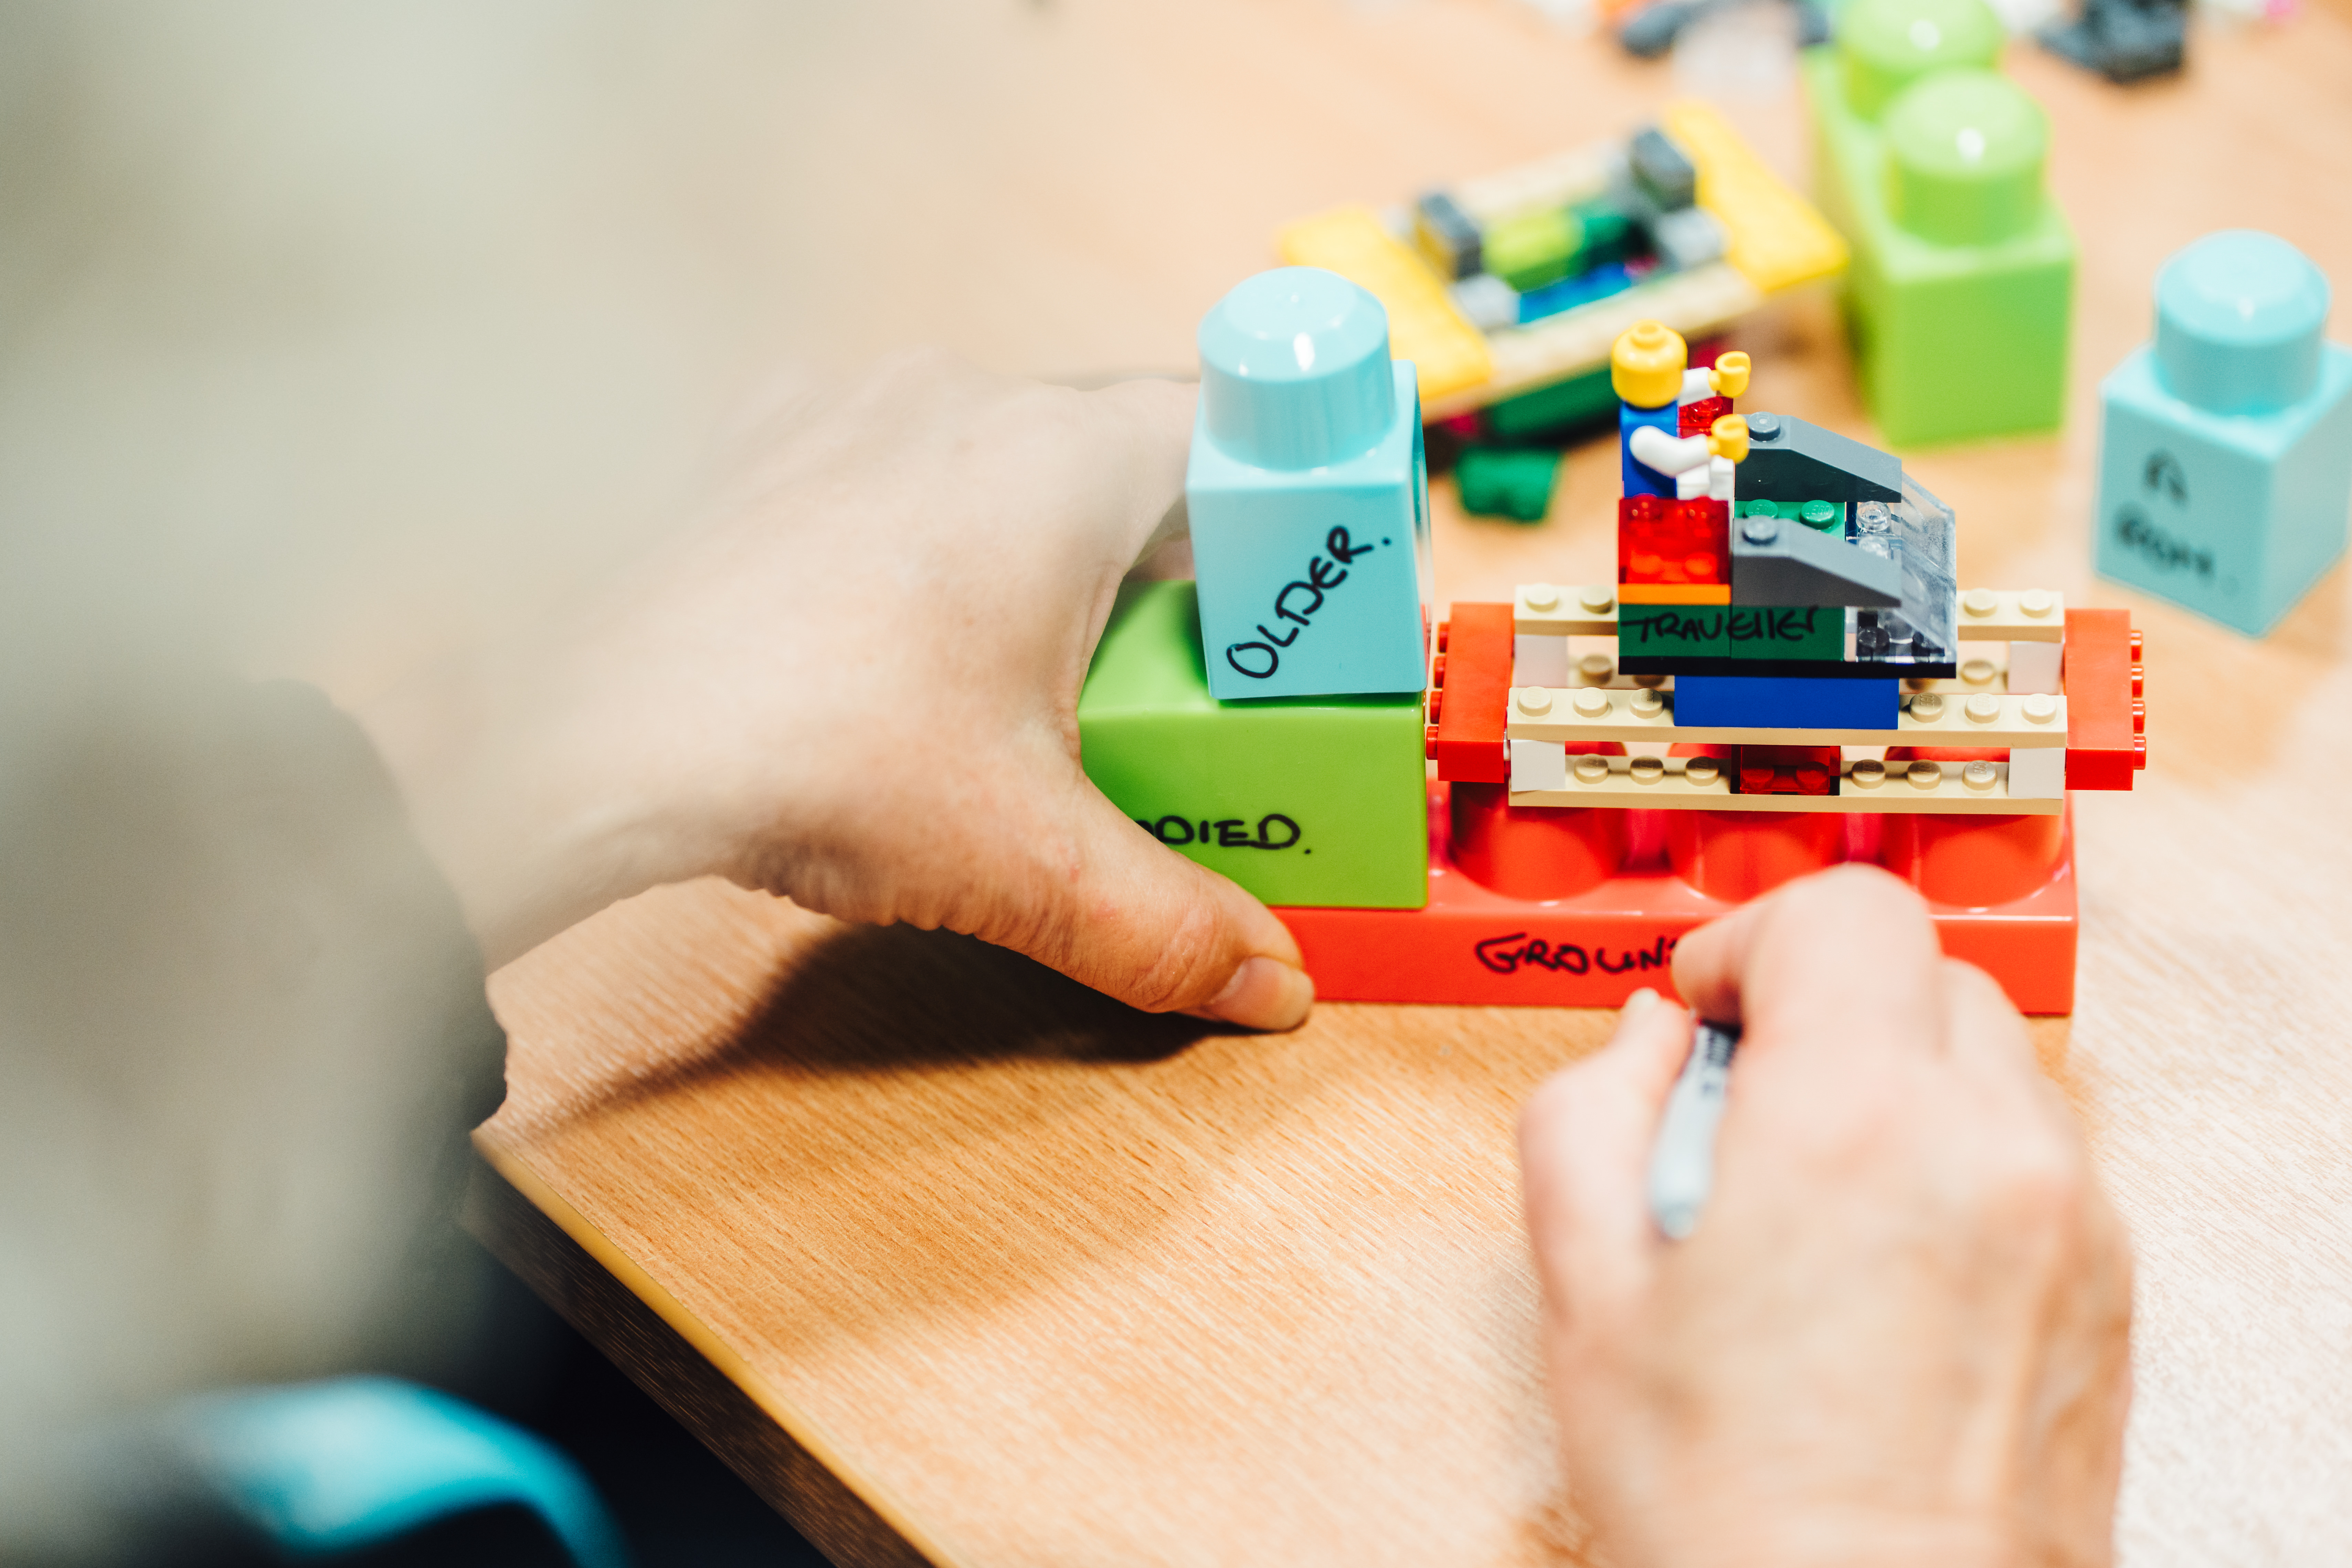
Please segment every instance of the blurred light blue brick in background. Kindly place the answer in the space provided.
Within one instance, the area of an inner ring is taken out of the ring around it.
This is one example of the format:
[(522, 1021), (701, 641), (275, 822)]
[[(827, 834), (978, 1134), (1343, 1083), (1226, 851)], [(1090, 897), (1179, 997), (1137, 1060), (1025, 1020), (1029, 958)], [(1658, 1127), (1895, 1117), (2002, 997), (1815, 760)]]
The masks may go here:
[(2105, 379), (2095, 556), (2097, 571), (2252, 635), (2265, 634), (2345, 551), (2352, 509), (2352, 352), (2321, 339), (2331, 295), (2326, 277), (2293, 246), (2267, 234), (2236, 229), (2206, 236), (2171, 258), (2157, 277), (2157, 339), (2135, 351)]
[(1204, 318), (1199, 331), (1202, 386), (1186, 483), (1209, 686), (1216, 700), (1418, 691), (1425, 685), (1427, 610), (1433, 584), (1417, 384), (1412, 364), (1391, 362), (1384, 309), (1361, 287), (1321, 268), (1286, 268), (1258, 274), (1237, 286)]

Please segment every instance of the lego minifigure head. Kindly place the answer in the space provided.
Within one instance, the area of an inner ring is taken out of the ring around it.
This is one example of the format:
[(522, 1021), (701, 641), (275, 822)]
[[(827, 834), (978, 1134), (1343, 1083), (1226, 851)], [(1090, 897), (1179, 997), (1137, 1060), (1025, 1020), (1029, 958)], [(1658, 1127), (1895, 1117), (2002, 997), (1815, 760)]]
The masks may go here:
[(1642, 321), (1619, 336), (1612, 348), (1611, 363), (1612, 388), (1620, 399), (1637, 407), (1654, 408), (1674, 404), (1678, 397), (1688, 353), (1684, 338), (1654, 321)]

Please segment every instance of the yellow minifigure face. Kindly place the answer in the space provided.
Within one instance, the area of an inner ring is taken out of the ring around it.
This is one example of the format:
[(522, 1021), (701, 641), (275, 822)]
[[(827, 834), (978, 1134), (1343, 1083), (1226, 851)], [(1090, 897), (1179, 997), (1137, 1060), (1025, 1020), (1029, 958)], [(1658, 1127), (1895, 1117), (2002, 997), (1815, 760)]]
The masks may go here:
[(1688, 356), (1684, 338), (1655, 321), (1642, 321), (1620, 335), (1613, 345), (1611, 363), (1612, 389), (1622, 401), (1638, 407), (1654, 408), (1674, 404), (1677, 400)]

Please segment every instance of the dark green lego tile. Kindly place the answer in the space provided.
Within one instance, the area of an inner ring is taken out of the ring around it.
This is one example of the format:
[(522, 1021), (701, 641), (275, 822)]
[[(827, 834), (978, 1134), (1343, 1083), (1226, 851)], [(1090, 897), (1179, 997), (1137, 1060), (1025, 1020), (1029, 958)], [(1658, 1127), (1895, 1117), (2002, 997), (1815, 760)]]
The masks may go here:
[(1269, 904), (1418, 909), (1427, 898), (1426, 775), (1421, 695), (1267, 699), (1220, 704), (1208, 694), (1193, 583), (1134, 584), (1120, 592), (1077, 704), (1082, 755), (1087, 775), (1122, 810), (1174, 849), (1227, 876)]
[(1654, 605), (1620, 604), (1618, 644), (1621, 658), (1725, 657), (1731, 652), (1729, 605)]
[(1843, 662), (1845, 654), (1844, 611), (1840, 607), (1776, 607), (1731, 605), (1727, 630), (1730, 657), (1742, 659), (1814, 660), (1833, 664)]
[(1606, 364), (1598, 370), (1571, 377), (1493, 404), (1486, 411), (1486, 428), (1496, 437), (1516, 439), (1530, 438), (1569, 432), (1591, 425), (1605, 422), (1614, 428), (1619, 405)]
[(1475, 516), (1502, 516), (1524, 522), (1538, 522), (1547, 515), (1561, 459), (1559, 453), (1545, 449), (1471, 446), (1462, 452), (1456, 465), (1457, 497), (1465, 511)]

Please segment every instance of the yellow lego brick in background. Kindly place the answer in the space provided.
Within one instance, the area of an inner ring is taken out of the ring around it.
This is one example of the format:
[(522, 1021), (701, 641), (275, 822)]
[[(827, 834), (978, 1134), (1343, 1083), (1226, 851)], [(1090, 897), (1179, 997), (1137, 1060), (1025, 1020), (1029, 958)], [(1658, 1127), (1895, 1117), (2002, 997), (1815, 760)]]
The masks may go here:
[(1320, 267), (1351, 279), (1379, 299), (1389, 314), (1391, 352), (1396, 359), (1414, 363), (1423, 406), (1480, 385), (1490, 379), (1494, 369), (1486, 339), (1453, 305), (1440, 281), (1417, 255), (1389, 234), (1370, 208), (1346, 207), (1295, 222), (1281, 230), (1276, 241), (1281, 260), (1290, 265)]
[(1697, 100), (1681, 100), (1668, 107), (1663, 119), (1667, 133), (1691, 156), (1696, 171), (1696, 200), (1722, 221), (1729, 234), (1728, 260), (1763, 291), (1771, 292), (1836, 273), (1847, 264), (1847, 248), (1843, 239), (1812, 206), (1780, 180), (1714, 108)]

